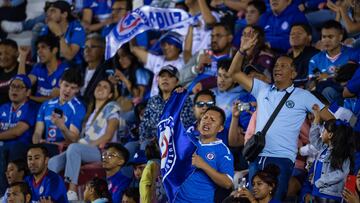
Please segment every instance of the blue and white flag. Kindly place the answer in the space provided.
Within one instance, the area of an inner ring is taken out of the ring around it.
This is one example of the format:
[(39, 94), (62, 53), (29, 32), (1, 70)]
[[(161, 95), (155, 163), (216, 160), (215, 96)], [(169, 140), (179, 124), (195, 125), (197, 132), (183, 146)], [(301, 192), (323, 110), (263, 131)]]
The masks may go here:
[(120, 21), (117, 25), (106, 37), (106, 59), (112, 57), (121, 46), (125, 43), (129, 41), (133, 38), (138, 34), (151, 29), (162, 30), (178, 29), (182, 27), (186, 26), (194, 21), (190, 14), (185, 11), (180, 9), (158, 8), (147, 6), (143, 6), (132, 11), (134, 12), (129, 13), (123, 18)]
[(187, 135), (180, 119), (180, 113), (188, 95), (186, 92), (180, 93), (173, 92), (170, 98), (166, 104), (160, 121), (158, 125), (158, 130), (157, 135), (161, 153), (161, 171), (163, 184), (166, 191), (169, 202), (173, 202), (175, 198), (179, 188), (186, 179), (195, 169), (192, 165), (192, 155), (195, 151), (195, 146)]

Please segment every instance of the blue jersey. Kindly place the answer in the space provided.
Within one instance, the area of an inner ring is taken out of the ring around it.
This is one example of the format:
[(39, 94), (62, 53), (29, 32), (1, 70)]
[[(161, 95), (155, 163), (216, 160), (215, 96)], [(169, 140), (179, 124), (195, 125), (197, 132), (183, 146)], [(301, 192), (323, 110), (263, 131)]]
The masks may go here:
[[(81, 64), (83, 61), (83, 55), (82, 55), (85, 44), (86, 37), (86, 33), (79, 21), (75, 20), (70, 22), (69, 21), (68, 27), (65, 33), (65, 42), (70, 45), (71, 44), (75, 44), (77, 45), (81, 48), (72, 60), (75, 64)], [(40, 32), (40, 36), (46, 35), (49, 34), (49, 30), (48, 26), (44, 26)]]
[[(181, 186), (177, 195), (174, 202), (196, 202), (207, 203), (214, 202), (214, 196), (216, 185), (211, 179), (204, 171), (200, 169), (196, 169), (185, 181)], [(194, 132), (189, 137), (193, 140), (194, 144), (198, 147), (196, 153), (208, 164), (214, 169), (220, 173), (225, 174), (232, 180), (233, 175), (234, 177), (233, 157), (230, 151), (222, 141), (218, 140), (208, 144), (202, 144), (199, 140), (194, 137)]]
[(348, 89), (351, 93), (355, 94), (357, 98), (355, 106), (353, 112), (357, 117), (358, 118), (355, 127), (354, 125), (354, 130), (358, 132), (360, 132), (360, 69), (357, 69), (352, 78), (348, 81), (347, 86)]
[(84, 0), (84, 9), (91, 9), (93, 13), (93, 16), (99, 21), (103, 21), (106, 19), (111, 17), (112, 9), (112, 5), (114, 1), (115, 0)]
[(51, 197), (51, 200), (55, 203), (67, 203), (68, 201), (66, 193), (67, 191), (63, 180), (62, 177), (52, 171), (48, 170), (45, 176), (37, 183), (35, 181), (33, 175), (25, 177), (25, 181), (29, 186), (31, 190), (31, 198), (32, 202), (39, 202), (41, 196), (42, 197), (47, 197), (45, 198)]
[(112, 176), (107, 178), (108, 185), (108, 189), (110, 192), (112, 196), (112, 202), (121, 202), (122, 196), (122, 195), (125, 190), (129, 186), (131, 182), (131, 178), (130, 178), (126, 176), (119, 170), (116, 174)]
[(353, 57), (353, 53), (356, 52), (355, 49), (344, 46), (343, 47), (342, 45), (340, 54), (337, 57), (331, 58), (328, 55), (326, 51), (324, 51), (320, 52), (312, 57), (309, 63), (308, 77), (315, 77), (315, 72), (313, 72), (317, 69), (322, 73), (326, 73), (331, 76), (334, 76), (335, 73), (338, 68), (342, 65), (346, 64)]
[(38, 105), (35, 103), (31, 101), (27, 101), (17, 109), (13, 109), (13, 108), (11, 103), (7, 103), (0, 106), (0, 132), (3, 132), (8, 130), (11, 128), (15, 127), (19, 122), (23, 122), (29, 125), (29, 129), (24, 132), (21, 136), (11, 140), (4, 140), (5, 143), (8, 144), (14, 143), (20, 141), (26, 144), (30, 144), (32, 139), (32, 136), (36, 120), (35, 118), (37, 114), (38, 109)]
[(50, 75), (48, 75), (48, 71), (46, 65), (42, 63), (35, 64), (30, 74), (36, 77), (37, 81), (37, 90), (35, 94), (35, 96), (50, 96), (53, 89), (59, 87), (59, 81), (65, 70), (69, 69), (69, 65), (65, 63), (61, 63), (59, 62), (57, 69)]
[(51, 120), (51, 116), (55, 108), (59, 108), (63, 111), (63, 115), (65, 118), (65, 124), (68, 129), (71, 125), (75, 126), (80, 132), (81, 130), (82, 122), (84, 118), (85, 114), (85, 108), (83, 104), (75, 97), (61, 106), (60, 101), (59, 103), (59, 98), (55, 98), (47, 101), (43, 103), (39, 110), (37, 117), (37, 122), (43, 122), (45, 125), (45, 134), (47, 142), (57, 142), (64, 141), (64, 138), (60, 130), (53, 124)]

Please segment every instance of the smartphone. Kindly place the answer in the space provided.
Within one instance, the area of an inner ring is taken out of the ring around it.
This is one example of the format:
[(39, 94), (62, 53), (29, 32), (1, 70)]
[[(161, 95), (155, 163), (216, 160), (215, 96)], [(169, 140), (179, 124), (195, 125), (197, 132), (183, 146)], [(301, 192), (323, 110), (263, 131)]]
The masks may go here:
[(356, 191), (356, 176), (354, 175), (348, 175), (345, 183), (345, 188), (352, 192), (353, 193), (357, 192)]
[(61, 109), (57, 108), (55, 108), (54, 111), (55, 115), (56, 113), (58, 117), (61, 118), (62, 118), (63, 114), (63, 111)]
[(108, 76), (114, 76), (115, 75), (115, 71), (112, 69), (108, 69), (105, 71)]

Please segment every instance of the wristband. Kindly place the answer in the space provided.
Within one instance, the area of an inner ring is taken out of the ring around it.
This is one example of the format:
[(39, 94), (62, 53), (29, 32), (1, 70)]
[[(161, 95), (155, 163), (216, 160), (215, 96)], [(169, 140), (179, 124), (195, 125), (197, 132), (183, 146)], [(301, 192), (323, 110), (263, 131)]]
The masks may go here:
[(238, 50), (238, 51), (241, 55), (245, 57), (247, 55), (246, 52), (244, 52), (239, 49)]
[(65, 33), (63, 33), (57, 36), (59, 39), (65, 36)]

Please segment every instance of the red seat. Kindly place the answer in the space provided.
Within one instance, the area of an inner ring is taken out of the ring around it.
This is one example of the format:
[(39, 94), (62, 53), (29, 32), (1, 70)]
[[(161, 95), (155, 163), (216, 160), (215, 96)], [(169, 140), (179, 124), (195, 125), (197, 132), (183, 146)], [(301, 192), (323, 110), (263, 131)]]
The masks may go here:
[(103, 170), (101, 162), (95, 162), (91, 163), (88, 163), (81, 166), (80, 171), (78, 182), (78, 185), (84, 185), (94, 177), (97, 177), (105, 179), (106, 178), (106, 174), (104, 168)]

